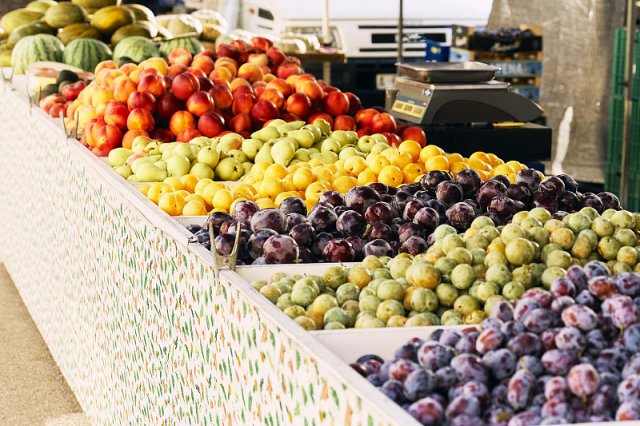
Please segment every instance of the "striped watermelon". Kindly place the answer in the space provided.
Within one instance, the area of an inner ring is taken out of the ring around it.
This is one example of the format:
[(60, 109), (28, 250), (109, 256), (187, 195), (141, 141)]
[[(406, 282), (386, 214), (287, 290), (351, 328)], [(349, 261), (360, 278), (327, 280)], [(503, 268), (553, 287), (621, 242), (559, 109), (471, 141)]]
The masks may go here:
[(19, 40), (13, 49), (11, 60), (14, 73), (19, 74), (24, 74), (28, 66), (32, 63), (42, 61), (46, 61), (61, 62), (63, 54), (64, 46), (60, 40), (54, 36), (47, 34), (38, 34), (25, 37)]
[(151, 57), (159, 57), (160, 53), (157, 47), (153, 43), (152, 41), (144, 37), (138, 36), (131, 36), (123, 39), (116, 45), (113, 51), (113, 59), (116, 61), (121, 58), (131, 58), (134, 62), (139, 63)]
[(192, 37), (187, 37), (183, 38), (177, 38), (163, 42), (160, 45), (159, 49), (162, 54), (166, 59), (170, 52), (177, 48), (182, 47), (187, 49), (194, 55), (203, 51), (204, 47), (201, 42), (196, 39)]
[(67, 45), (63, 55), (63, 63), (74, 66), (89, 72), (93, 72), (97, 64), (112, 57), (112, 51), (106, 44), (98, 40), (85, 38), (74, 40)]

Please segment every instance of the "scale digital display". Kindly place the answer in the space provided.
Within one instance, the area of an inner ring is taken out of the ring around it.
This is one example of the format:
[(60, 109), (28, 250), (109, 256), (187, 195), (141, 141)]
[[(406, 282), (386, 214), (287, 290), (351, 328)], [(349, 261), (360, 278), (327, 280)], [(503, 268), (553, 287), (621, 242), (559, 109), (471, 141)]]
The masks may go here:
[(398, 96), (394, 102), (391, 110), (399, 114), (403, 114), (417, 119), (421, 121), (426, 111), (426, 106), (420, 102), (410, 98)]

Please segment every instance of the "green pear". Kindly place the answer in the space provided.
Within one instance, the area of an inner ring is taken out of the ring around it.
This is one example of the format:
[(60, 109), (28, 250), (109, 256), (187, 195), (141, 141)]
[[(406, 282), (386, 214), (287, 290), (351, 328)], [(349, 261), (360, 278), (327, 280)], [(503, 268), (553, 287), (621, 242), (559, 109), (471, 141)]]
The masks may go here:
[(125, 179), (129, 182), (135, 183), (139, 182), (135, 174), (133, 174), (129, 176)]
[(175, 147), (173, 151), (174, 154), (177, 154), (182, 155), (188, 158), (189, 160), (193, 160), (195, 157), (195, 153), (193, 147), (186, 143), (181, 143), (181, 144)]
[(294, 158), (289, 164), (289, 166), (294, 165), (300, 163), (301, 163), (304, 161), (296, 158)]
[(307, 124), (303, 121), (291, 121), (293, 122), (286, 123), (279, 126), (277, 128), (280, 133), (283, 134), (290, 131), (300, 129), (303, 125)]
[(388, 144), (387, 138), (382, 134), (380, 133), (376, 133), (370, 136), (378, 142)]
[(319, 126), (317, 126), (312, 124), (308, 124), (304, 126), (301, 129), (310, 131), (314, 136), (314, 143), (320, 141), (322, 137), (322, 132)]
[(167, 160), (167, 171), (169, 176), (181, 177), (189, 173), (191, 166), (191, 164), (188, 158), (182, 155), (175, 154)]
[(156, 166), (164, 170), (167, 170), (167, 163), (163, 160), (161, 159), (153, 163)]
[(314, 146), (314, 147), (309, 148), (309, 153), (312, 154), (316, 153), (320, 153), (320, 149)]
[(287, 166), (289, 162), (293, 159), (296, 150), (294, 145), (289, 138), (283, 138), (275, 142), (271, 150), (271, 155), (275, 163)]
[(157, 155), (159, 156), (152, 156), (142, 157), (138, 158), (131, 163), (131, 167), (134, 174), (138, 173), (137, 172), (137, 169), (140, 165), (148, 163), (152, 164), (153, 163), (161, 159), (161, 156)]
[(132, 147), (131, 149), (136, 153), (140, 153), (144, 152), (144, 148), (150, 143), (153, 142), (151, 139), (145, 136), (137, 136), (132, 142)]
[(213, 169), (219, 163), (220, 156), (216, 148), (210, 146), (206, 146), (201, 148), (197, 156), (197, 161), (203, 163), (207, 165)]
[(157, 154), (160, 154), (159, 146), (162, 144), (157, 141), (154, 140), (144, 146), (144, 151), (149, 153), (155, 150), (157, 151)]
[(339, 142), (332, 138), (326, 138), (322, 143), (321, 148), (321, 152), (326, 152), (330, 151), (336, 153), (336, 154), (340, 152), (341, 148), (341, 146)]
[(314, 134), (310, 130), (304, 129), (300, 129), (298, 130), (294, 130), (287, 133), (287, 136), (292, 138), (297, 141), (299, 146), (303, 148), (309, 148), (314, 144), (315, 140)]
[(244, 139), (242, 136), (236, 133), (228, 133), (220, 137), (219, 143), (224, 145), (230, 147), (229, 149), (239, 149)]
[(182, 144), (182, 142), (166, 142), (168, 143), (163, 143), (159, 145), (159, 148), (160, 152), (164, 154), (164, 153), (168, 151), (172, 151), (177, 146), (180, 144)]
[(281, 119), (275, 119), (270, 121), (268, 126), (266, 127), (278, 127), (281, 125), (286, 124), (286, 121), (285, 121)]
[(259, 140), (263, 142), (266, 142), (272, 139), (280, 138), (281, 134), (276, 127), (270, 125), (263, 128), (251, 134), (251, 138)]
[(207, 178), (212, 179), (214, 178), (214, 172), (209, 166), (204, 163), (198, 162), (191, 167), (189, 173), (195, 176), (199, 179)]
[(309, 161), (311, 157), (311, 155), (308, 149), (304, 148), (300, 148), (295, 152), (294, 159), (296, 159), (302, 161)]
[(300, 146), (298, 140), (295, 139), (295, 138), (287, 136), (286, 136), (273, 141), (276, 142), (276, 143), (281, 140), (286, 140), (290, 142), (293, 146), (295, 151), (296, 150), (300, 148)]
[(369, 153), (374, 145), (377, 143), (375, 139), (371, 138), (371, 136), (366, 135), (361, 137), (360, 137), (357, 143), (358, 149), (363, 152), (365, 153)]
[(242, 163), (242, 166), (244, 170), (244, 175), (247, 175), (251, 170), (254, 164), (248, 161)]
[(241, 163), (248, 161), (248, 157), (244, 154), (244, 152), (239, 149), (235, 149), (228, 152), (227, 156), (230, 157), (234, 158)]
[(311, 124), (315, 125), (319, 127), (323, 135), (327, 135), (331, 133), (331, 127), (330, 123), (323, 119), (319, 118), (316, 118)]
[(167, 178), (167, 172), (151, 163), (144, 163), (139, 166), (135, 172), (136, 177), (138, 181), (143, 182), (161, 182)]
[(126, 179), (130, 177), (133, 173), (131, 167), (128, 165), (124, 164), (115, 168), (115, 171), (121, 176)]
[(241, 178), (244, 174), (244, 168), (242, 163), (231, 157), (228, 157), (221, 160), (218, 164), (215, 169), (215, 173), (219, 180), (230, 181), (236, 181)]
[(249, 160), (254, 160), (261, 147), (264, 145), (264, 141), (257, 139), (254, 138), (250, 139), (245, 139), (242, 144), (241, 148), (242, 152), (246, 155)]
[(344, 146), (350, 143), (350, 139), (348, 136), (346, 131), (342, 130), (336, 130), (331, 133), (330, 137), (335, 140), (339, 142), (341, 146)]
[(119, 147), (111, 150), (108, 156), (110, 167), (115, 168), (124, 165), (129, 157), (133, 154), (132, 150), (125, 148)]
[(346, 131), (347, 137), (349, 139), (349, 143), (353, 143), (353, 144), (357, 143), (358, 137), (358, 136), (357, 132), (353, 131)]
[(200, 136), (192, 139), (187, 143), (190, 145), (195, 146), (199, 148), (202, 148), (206, 146), (210, 146), (211, 142), (211, 139), (204, 136)]
[(321, 159), (324, 163), (328, 164), (332, 164), (338, 161), (339, 159), (338, 155), (335, 152), (329, 151), (328, 152), (320, 153)]
[(379, 142), (372, 146), (370, 153), (380, 153), (384, 151), (390, 147), (386, 141), (384, 142)]
[(360, 155), (359, 151), (353, 146), (347, 146), (340, 151), (339, 155), (339, 159), (344, 160), (348, 159), (347, 158)]
[(271, 150), (274, 144), (274, 142), (270, 141), (263, 145), (254, 159), (254, 163), (263, 162), (274, 163), (274, 160), (271, 153)]
[(294, 121), (287, 123), (289, 124), (295, 128), (296, 130), (301, 128), (302, 127), (307, 124), (305, 121), (301, 120), (296, 120), (298, 121)]

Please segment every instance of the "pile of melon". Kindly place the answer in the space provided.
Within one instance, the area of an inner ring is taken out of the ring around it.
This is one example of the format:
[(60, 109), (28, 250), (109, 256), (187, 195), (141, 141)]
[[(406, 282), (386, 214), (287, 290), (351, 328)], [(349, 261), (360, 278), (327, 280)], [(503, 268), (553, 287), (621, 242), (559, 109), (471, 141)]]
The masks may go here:
[[(147, 7), (137, 4), (120, 5), (120, 0), (75, 0), (60, 2), (52, 0), (34, 0), (24, 8), (13, 10), (0, 18), (0, 67), (13, 67), (15, 73), (24, 73), (31, 63), (42, 61), (63, 62), (91, 72), (97, 63), (110, 58), (138, 62), (152, 56), (158, 56), (176, 47), (185, 47), (196, 53), (206, 48), (215, 48), (214, 41), (225, 30), (223, 18), (213, 11), (201, 18), (191, 15), (167, 15), (156, 18)], [(189, 37), (179, 37), (183, 34)]]

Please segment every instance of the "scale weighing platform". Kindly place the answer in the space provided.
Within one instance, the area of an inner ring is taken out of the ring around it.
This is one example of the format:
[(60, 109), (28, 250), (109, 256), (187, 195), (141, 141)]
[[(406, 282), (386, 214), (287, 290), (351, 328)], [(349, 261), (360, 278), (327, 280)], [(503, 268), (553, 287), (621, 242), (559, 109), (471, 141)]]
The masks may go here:
[(542, 116), (543, 111), (536, 103), (510, 90), (508, 83), (493, 80), (498, 68), (476, 62), (464, 63), (427, 63), (397, 64), (396, 90), (388, 92), (387, 110), (398, 120), (423, 127), (430, 143), (436, 144), (449, 152), (459, 152), (463, 155), (468, 155), (475, 151), (490, 151), (504, 158), (526, 161), (538, 161), (551, 159), (551, 128), (530, 123)]

